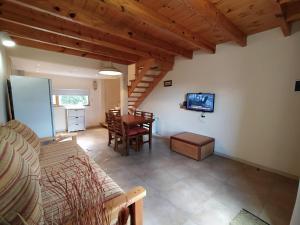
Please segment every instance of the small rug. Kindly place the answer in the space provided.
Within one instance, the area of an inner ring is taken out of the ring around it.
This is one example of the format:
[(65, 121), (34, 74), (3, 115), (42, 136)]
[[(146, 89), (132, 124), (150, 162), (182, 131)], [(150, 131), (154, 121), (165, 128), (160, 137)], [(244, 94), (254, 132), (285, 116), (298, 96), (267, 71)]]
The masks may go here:
[(239, 212), (239, 213), (230, 223), (230, 225), (271, 225), (269, 224), (251, 213), (244, 209)]

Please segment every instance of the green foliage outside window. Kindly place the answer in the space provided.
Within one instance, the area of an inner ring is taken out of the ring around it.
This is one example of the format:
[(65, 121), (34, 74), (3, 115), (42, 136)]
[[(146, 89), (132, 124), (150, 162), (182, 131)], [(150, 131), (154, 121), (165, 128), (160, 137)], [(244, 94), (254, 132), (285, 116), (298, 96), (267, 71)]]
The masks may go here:
[(73, 96), (69, 95), (63, 95), (59, 96), (59, 104), (62, 105), (88, 105), (89, 103), (89, 101), (88, 96), (79, 96), (71, 95)]

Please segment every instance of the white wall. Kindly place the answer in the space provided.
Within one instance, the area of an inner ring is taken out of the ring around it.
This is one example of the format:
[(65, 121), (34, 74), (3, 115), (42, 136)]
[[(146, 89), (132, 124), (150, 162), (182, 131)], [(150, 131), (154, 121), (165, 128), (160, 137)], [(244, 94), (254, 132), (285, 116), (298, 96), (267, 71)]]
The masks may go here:
[(120, 78), (116, 78), (118, 79), (109, 79), (103, 80), (103, 84), (105, 88), (104, 94), (105, 100), (105, 110), (107, 111), (116, 107), (120, 107)]
[[(293, 91), (295, 80), (300, 79), (300, 31), (289, 37), (285, 38), (279, 29), (268, 31), (248, 37), (248, 46), (243, 48), (236, 45), (224, 44), (217, 46), (217, 51), (215, 55), (203, 54), (194, 55), (193, 60), (183, 59), (176, 59), (174, 69), (166, 75), (165, 80), (173, 79), (173, 86), (164, 88), (161, 82), (144, 102), (140, 108), (154, 112), (159, 118), (159, 135), (168, 136), (183, 131), (188, 131), (211, 136), (216, 138), (216, 146), (215, 151), (233, 157), (251, 162), (269, 168), (300, 176), (299, 152), (300, 122), (300, 94)], [(216, 96), (215, 112), (211, 114), (206, 114), (206, 118), (201, 118), (201, 113), (180, 109), (179, 106), (188, 92), (214, 92)]]
[[(17, 45), (16, 47), (8, 49), (7, 52), (11, 59), (12, 59), (13, 69), (22, 71), (37, 72), (45, 74), (52, 74), (66, 76), (77, 77), (81, 77), (95, 79), (95, 78), (100, 79), (106, 78), (111, 79), (111, 76), (103, 76), (98, 74), (99, 69), (108, 64), (104, 62), (98, 60), (82, 57), (77, 56), (69, 55), (62, 53), (48, 51)], [(114, 63), (115, 67), (124, 73), (128, 73), (128, 66)]]
[(59, 107), (54, 106), (53, 112), (54, 116), (53, 115), (54, 121), (55, 131), (57, 132), (66, 131), (67, 129), (66, 111), (67, 110), (63, 107), (57, 106)]
[(1, 45), (0, 46), (0, 124), (7, 122), (7, 107), (6, 102), (7, 98), (6, 93), (6, 79), (7, 79), (9, 75), (11, 70), (10, 66), (10, 62), (8, 58), (6, 53), (6, 49)]
[(130, 73), (129, 69), (130, 70), (128, 66), (128, 73), (124, 73), (121, 78), (120, 81), (120, 91), (121, 101), (120, 99), (121, 107), (121, 113), (124, 115), (128, 114), (128, 78)]
[(132, 65), (128, 65), (128, 85), (130, 85), (130, 81), (135, 79), (136, 71), (136, 64), (130, 64)]

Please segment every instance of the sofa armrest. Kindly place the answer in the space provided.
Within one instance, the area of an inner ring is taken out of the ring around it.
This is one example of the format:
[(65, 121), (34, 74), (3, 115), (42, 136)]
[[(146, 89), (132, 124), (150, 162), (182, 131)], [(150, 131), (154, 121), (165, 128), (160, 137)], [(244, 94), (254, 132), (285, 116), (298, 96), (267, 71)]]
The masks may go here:
[[(114, 198), (106, 202), (105, 205), (110, 212), (111, 221), (115, 221), (118, 217), (118, 215), (120, 211), (123, 207), (127, 207), (129, 208), (130, 218), (130, 225), (143, 225), (143, 199), (146, 195), (146, 191), (143, 187), (139, 186), (133, 188), (129, 191)], [(73, 224), (69, 221), (65, 224), (67, 225), (71, 225)]]
[(110, 200), (105, 203), (108, 208), (111, 212), (111, 218), (115, 220), (118, 216), (119, 211), (124, 207), (128, 207), (130, 211), (130, 217), (131, 225), (142, 225), (143, 223), (143, 199), (146, 195), (146, 191), (143, 187), (139, 186), (135, 187), (129, 191), (117, 197)]

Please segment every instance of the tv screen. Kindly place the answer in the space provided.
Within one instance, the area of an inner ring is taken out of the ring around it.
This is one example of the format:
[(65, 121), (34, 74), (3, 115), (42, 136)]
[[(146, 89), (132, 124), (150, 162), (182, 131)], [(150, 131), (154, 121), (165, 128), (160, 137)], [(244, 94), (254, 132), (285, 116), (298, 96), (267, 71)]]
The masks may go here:
[(186, 97), (187, 104), (187, 108), (188, 110), (192, 110), (206, 112), (213, 112), (214, 110), (214, 104), (215, 94), (207, 93), (188, 93)]

